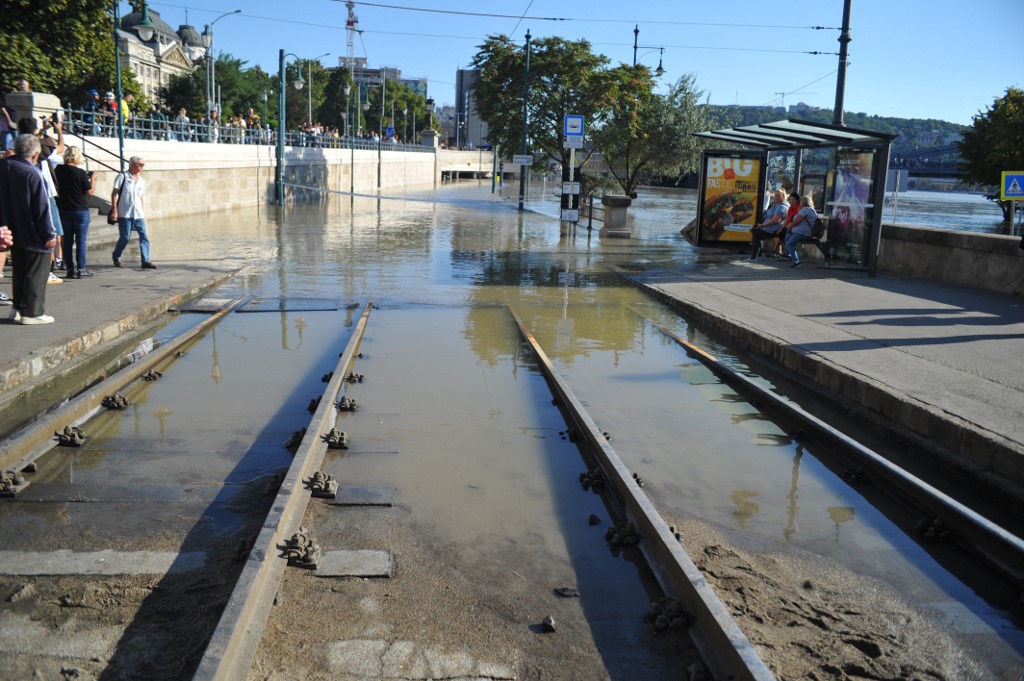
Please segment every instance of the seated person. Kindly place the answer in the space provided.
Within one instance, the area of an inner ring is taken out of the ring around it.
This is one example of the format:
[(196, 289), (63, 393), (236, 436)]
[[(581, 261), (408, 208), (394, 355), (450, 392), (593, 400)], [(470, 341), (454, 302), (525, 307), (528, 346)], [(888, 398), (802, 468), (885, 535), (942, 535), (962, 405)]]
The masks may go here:
[(796, 249), (801, 242), (812, 238), (812, 230), (817, 218), (813, 200), (808, 194), (800, 199), (800, 207), (798, 213), (789, 224), (785, 246), (787, 255), (792, 261), (791, 268), (795, 268), (802, 264)]
[(784, 191), (780, 189), (774, 192), (772, 204), (763, 216), (763, 223), (755, 224), (751, 231), (753, 248), (750, 259), (754, 260), (762, 252), (762, 240), (768, 237), (773, 236), (781, 229), (786, 217), (787, 209), (786, 196)]
[(786, 216), (782, 228), (776, 233), (776, 237), (772, 257), (785, 257), (784, 248), (785, 242), (790, 224), (800, 209), (800, 198), (798, 194), (794, 192), (788, 195), (788, 206)]

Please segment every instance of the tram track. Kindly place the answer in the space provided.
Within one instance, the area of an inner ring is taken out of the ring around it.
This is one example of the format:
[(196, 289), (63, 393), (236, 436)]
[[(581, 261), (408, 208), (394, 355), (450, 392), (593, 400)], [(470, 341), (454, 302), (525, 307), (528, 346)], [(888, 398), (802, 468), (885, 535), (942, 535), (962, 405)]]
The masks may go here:
[[(325, 570), (310, 546), (310, 540), (320, 529), (328, 539), (319, 547), (322, 556), (329, 554), (348, 562), (336, 575), (341, 581), (326, 589), (326, 593), (339, 592), (347, 597), (339, 606), (348, 610), (368, 599), (358, 584), (360, 576), (389, 576), (395, 572), (396, 557), (387, 547), (388, 542), (396, 541), (397, 563), (428, 551), (424, 547), (397, 542), (393, 537), (406, 534), (414, 538), (423, 530), (389, 529), (369, 549), (351, 548), (344, 550), (330, 519), (335, 503), (310, 505), (314, 483), (341, 462), (325, 457), (338, 440), (332, 429), (340, 430), (348, 418), (357, 416), (339, 406), (350, 393), (345, 387), (360, 383), (355, 374), (373, 305), (366, 306), (349, 335), (347, 343), (332, 371), (324, 376), (325, 387), (310, 409), (312, 417), (302, 436), (295, 438), (297, 446), (291, 464), (276, 476), (258, 476), (227, 492), (215, 486), (205, 492), (197, 484), (184, 489), (175, 485), (161, 485), (158, 480), (144, 489), (105, 484), (92, 491), (87, 485), (78, 487), (79, 499), (115, 504), (131, 502), (141, 496), (162, 503), (190, 502), (244, 509), (251, 514), (262, 508), (268, 512), (245, 524), (245, 529), (233, 534), (234, 539), (215, 548), (190, 546), (186, 541), (179, 551), (169, 551), (156, 540), (149, 550), (133, 552), (131, 559), (115, 551), (95, 551), (87, 559), (92, 565), (85, 574), (99, 575), (150, 574), (165, 576), (148, 587), (155, 593), (174, 590), (173, 581), (183, 575), (190, 575), (184, 590), (199, 592), (212, 608), (222, 611), (215, 625), (198, 625), (186, 617), (171, 627), (192, 626), (196, 631), (186, 653), (195, 672), (192, 679), (252, 679), (254, 661), (262, 661), (275, 646), (268, 638), (268, 632), (279, 632), (278, 625), (268, 631), (268, 624), (283, 593), (287, 593), (286, 574), (292, 573), (292, 582), (310, 582), (302, 574)], [(613, 522), (630, 522), (641, 537), (637, 546), (658, 586), (644, 586), (650, 599), (661, 603), (664, 612), (649, 612), (649, 623), (632, 622), (648, 631), (639, 639), (664, 647), (665, 641), (652, 643), (653, 637), (670, 619), (666, 614), (685, 611), (687, 619), (693, 618), (687, 631), (713, 678), (752, 679), (765, 680), (776, 678), (734, 619), (735, 607), (722, 601), (705, 573), (706, 568), (688, 555), (680, 536), (665, 518), (663, 494), (650, 495), (642, 489), (635, 470), (630, 470), (616, 452), (583, 401), (573, 393), (572, 378), (561, 376), (519, 313), (511, 309), (518, 333), (527, 343), (547, 386), (554, 398), (553, 404), (574, 436), (569, 439), (590, 471), (599, 468), (606, 484), (599, 495)], [(899, 470), (865, 447), (727, 366), (716, 358), (656, 323), (649, 324), (681, 346), (748, 399), (789, 423), (795, 422), (808, 433), (843, 449), (844, 456), (857, 457), (856, 465), (864, 466), (877, 481), (893, 486), (897, 496), (909, 496), (922, 508), (943, 518), (962, 545), (1001, 570), (1002, 576), (1019, 584), (1020, 576), (1012, 568), (1020, 565), (1020, 540), (939, 492)], [(63, 423), (83, 423), (98, 413), (97, 401), (137, 379), (141, 374), (163, 368), (195, 338), (213, 327), (243, 301), (238, 300), (195, 329), (190, 336), (169, 343), (121, 377), (122, 383), (104, 383), (92, 389), (53, 414), (51, 419), (35, 425), (35, 433), (24, 433), (16, 442), (6, 441), (3, 451), (23, 470), (39, 459), (44, 449), (40, 439)], [(478, 656), (470, 666), (460, 667), (480, 678), (507, 679), (532, 677), (520, 661), (490, 661)], [(25, 569), (24, 576), (37, 574), (49, 579), (63, 568), (49, 567), (69, 559), (69, 550), (38, 551), (37, 546), (28, 546), (36, 552), (25, 552), (12, 558), (38, 567), (36, 573)], [(437, 669), (454, 669), (455, 660), (464, 660), (465, 655), (418, 650), (416, 660), (429, 660), (422, 677), (437, 673)], [(388, 656), (405, 644), (412, 651), (410, 641), (393, 641), (381, 653), (371, 646), (345, 648), (342, 644), (357, 643), (352, 640), (332, 643), (336, 652), (340, 645), (350, 656), (359, 655), (368, 658), (379, 655), (383, 669)], [(362, 499), (351, 506), (363, 508), (376, 505), (390, 507), (393, 502), (390, 494), (371, 487), (347, 487), (347, 491)], [(366, 541), (373, 532), (382, 528), (380, 516), (372, 517), (363, 509), (352, 514), (365, 523), (365, 528), (347, 527), (343, 531)], [(59, 499), (68, 492), (40, 484), (33, 492), (35, 505), (42, 505)], [(399, 454), (403, 447), (388, 443), (339, 453), (343, 455), (372, 454)], [(63, 595), (62, 608), (82, 608), (103, 607), (91, 604), (87, 593), (81, 597)], [(379, 408), (370, 411), (369, 418), (354, 418), (347, 422), (368, 429), (384, 413)], [(525, 603), (537, 600), (537, 592), (550, 591), (548, 587), (534, 585), (520, 595)], [(300, 556), (291, 568), (286, 557), (301, 528), (306, 528), (296, 550), (290, 553)], [(201, 570), (215, 570), (221, 573), (211, 585), (194, 576)], [(140, 606), (140, 612), (155, 616), (168, 602), (166, 597), (151, 607)], [(684, 608), (668, 605), (658, 597), (659, 592), (683, 604)], [(112, 591), (138, 589), (138, 584), (126, 583), (111, 587)], [(514, 575), (530, 574), (510, 561), (507, 569)], [(352, 560), (370, 560), (371, 566), (352, 568)], [(317, 608), (313, 602), (298, 603), (299, 610)], [(126, 664), (130, 655), (114, 653), (120, 664)], [(253, 501), (261, 492), (272, 491), (275, 496)], [(682, 658), (679, 652), (663, 652), (667, 659)], [(300, 593), (319, 593), (318, 599), (327, 600), (323, 586), (317, 591)], [(490, 597), (501, 601), (508, 597), (491, 590)], [(502, 622), (513, 629), (524, 627), (521, 622)], [(377, 393), (376, 398), (386, 400), (394, 397), (393, 387), (390, 395)], [(402, 587), (381, 587), (376, 590), (401, 592)], [(13, 592), (31, 598), (23, 586)], [(350, 435), (366, 438), (369, 433), (356, 431)], [(472, 572), (468, 567), (454, 567), (456, 571)], [(129, 676), (138, 677), (140, 670), (129, 671)], [(9, 564), (0, 555), (0, 568)], [(571, 462), (562, 461), (559, 465), (573, 467)], [(27, 486), (16, 491), (20, 494), (29, 490)], [(494, 588), (508, 588), (512, 584), (504, 584)], [(594, 616), (584, 613), (586, 622)], [(542, 626), (537, 616), (534, 626)], [(111, 569), (110, 562), (121, 562)], [(666, 622), (657, 624), (659, 615)], [(611, 545), (613, 555), (619, 552)], [(153, 678), (166, 678), (157, 673)], [(105, 678), (101, 671), (96, 678)], [(568, 539), (569, 544), (580, 540)]]
[[(269, 475), (265, 466), (288, 452), (275, 437), (277, 452), (266, 462), (240, 470), (226, 450), (243, 444), (228, 431), (223, 446), (202, 435), (202, 419), (193, 419), (194, 437), (167, 439), (162, 421), (174, 413), (161, 403), (153, 413), (162, 424), (152, 440), (140, 432), (138, 417), (157, 381), (191, 381), (194, 345), (210, 335), (247, 299), (239, 298), (218, 309), (208, 318), (6, 440), (2, 450), (21, 478), (0, 503), (4, 531), (0, 556), (0, 585), (8, 601), (0, 638), (6, 662), (0, 678), (50, 677), (57, 672), (79, 678), (189, 678), (213, 636), (216, 620), (234, 588), (247, 586), (247, 559), (264, 548), (257, 543), (272, 498), (283, 480), (287, 496), (298, 498), (285, 471)], [(125, 416), (136, 414), (136, 438), (117, 435)], [(82, 432), (78, 440), (55, 446), (54, 431)], [(111, 474), (98, 477), (90, 471), (114, 463)], [(18, 534), (18, 525), (46, 527)], [(118, 408), (105, 405), (114, 395), (122, 401)], [(337, 391), (341, 375), (324, 389)], [(257, 440), (249, 451), (268, 449)], [(335, 409), (329, 399), (322, 410)], [(121, 475), (112, 472), (124, 461)], [(216, 473), (227, 462), (226, 475)]]
[[(828, 458), (834, 470), (845, 479), (862, 487), (869, 485), (876, 491), (930, 519), (928, 529), (937, 528), (926, 539), (949, 541), (967, 553), (988, 564), (1019, 589), (1024, 587), (1024, 540), (947, 494), (896, 465), (881, 455), (810, 413), (798, 405), (732, 368), (718, 358), (669, 330), (648, 320), (660, 332), (675, 342), (730, 386), (745, 396), (755, 406), (765, 410), (793, 425), (793, 435), (802, 440), (816, 439), (826, 444), (820, 450), (824, 458)], [(907, 527), (908, 534), (914, 534), (914, 529)]]

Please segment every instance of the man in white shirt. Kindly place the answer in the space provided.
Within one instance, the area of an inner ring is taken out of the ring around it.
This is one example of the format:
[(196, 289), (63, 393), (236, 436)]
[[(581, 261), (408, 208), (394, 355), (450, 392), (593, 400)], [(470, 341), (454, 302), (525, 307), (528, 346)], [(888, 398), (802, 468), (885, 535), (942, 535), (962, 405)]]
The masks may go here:
[(158, 268), (150, 259), (149, 241), (147, 233), (143, 208), (143, 199), (145, 192), (145, 183), (142, 177), (142, 173), (145, 163), (139, 156), (132, 156), (129, 160), (129, 170), (118, 174), (115, 179), (111, 200), (111, 214), (118, 222), (119, 237), (112, 255), (114, 267), (121, 267), (121, 256), (128, 243), (133, 229), (138, 232), (142, 269), (154, 269)]

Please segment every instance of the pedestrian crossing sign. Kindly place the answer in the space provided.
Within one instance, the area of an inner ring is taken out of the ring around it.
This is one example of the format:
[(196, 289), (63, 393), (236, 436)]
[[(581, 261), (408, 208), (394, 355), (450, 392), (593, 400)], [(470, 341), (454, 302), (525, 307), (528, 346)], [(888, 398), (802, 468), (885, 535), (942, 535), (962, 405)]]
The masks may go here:
[(1002, 174), (1000, 197), (1001, 201), (1024, 201), (1024, 171), (1003, 171)]

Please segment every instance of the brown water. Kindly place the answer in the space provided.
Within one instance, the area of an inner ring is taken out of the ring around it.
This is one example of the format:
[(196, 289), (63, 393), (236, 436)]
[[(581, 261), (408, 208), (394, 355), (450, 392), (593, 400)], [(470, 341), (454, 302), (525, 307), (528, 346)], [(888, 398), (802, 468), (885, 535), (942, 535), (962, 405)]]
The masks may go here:
[[(365, 374), (391, 398), (352, 417), (353, 452), (328, 461), (364, 484), (390, 484), (427, 525), (427, 531), (477, 565), (514, 555), (518, 570), (545, 569), (593, 584), (614, 582), (606, 606), (589, 603), (595, 628), (612, 627), (635, 643), (645, 636), (635, 624), (649, 599), (634, 567), (612, 559), (581, 520), (602, 509), (594, 496), (583, 494), (574, 480), (583, 463), (557, 432), (564, 427), (504, 307), (514, 304), (630, 468), (644, 476), (665, 512), (690, 516), (776, 544), (820, 553), (864, 575), (884, 580), (966, 641), (1005, 675), (1024, 668), (1024, 638), (1005, 613), (988, 604), (856, 492), (650, 325), (646, 317), (705, 344), (686, 324), (613, 272), (614, 266), (689, 268), (705, 266), (677, 232), (692, 216), (692, 196), (663, 190), (645, 195), (634, 205), (635, 238), (605, 241), (581, 228), (574, 237), (560, 236), (557, 222), (542, 214), (516, 211), (514, 202), (489, 194), (489, 182), (460, 184), (386, 200), (334, 198), (319, 204), (291, 207), (280, 217), (273, 208), (156, 222), (151, 237), (161, 258), (236, 258), (247, 269), (215, 293), (219, 297), (255, 294), (270, 300), (326, 299), (338, 303), (339, 312), (279, 312), (233, 315), (179, 360), (162, 381), (143, 388), (132, 411), (106, 418), (88, 452), (54, 454), (66, 460), (66, 480), (98, 482), (111, 476), (148, 483), (236, 485), (288, 465), (281, 441), (309, 417), (305, 405), (322, 387), (318, 376), (333, 367), (355, 315), (346, 305), (377, 301), (366, 341)], [(234, 531), (231, 514), (209, 511), (202, 518), (214, 534)], [(629, 658), (608, 665), (611, 678), (628, 678)], [(4, 531), (48, 520), (38, 517), (4, 520)], [(200, 521), (188, 515), (179, 522), (183, 532)], [(659, 655), (644, 663), (662, 669)], [(391, 455), (358, 454), (360, 447)]]

